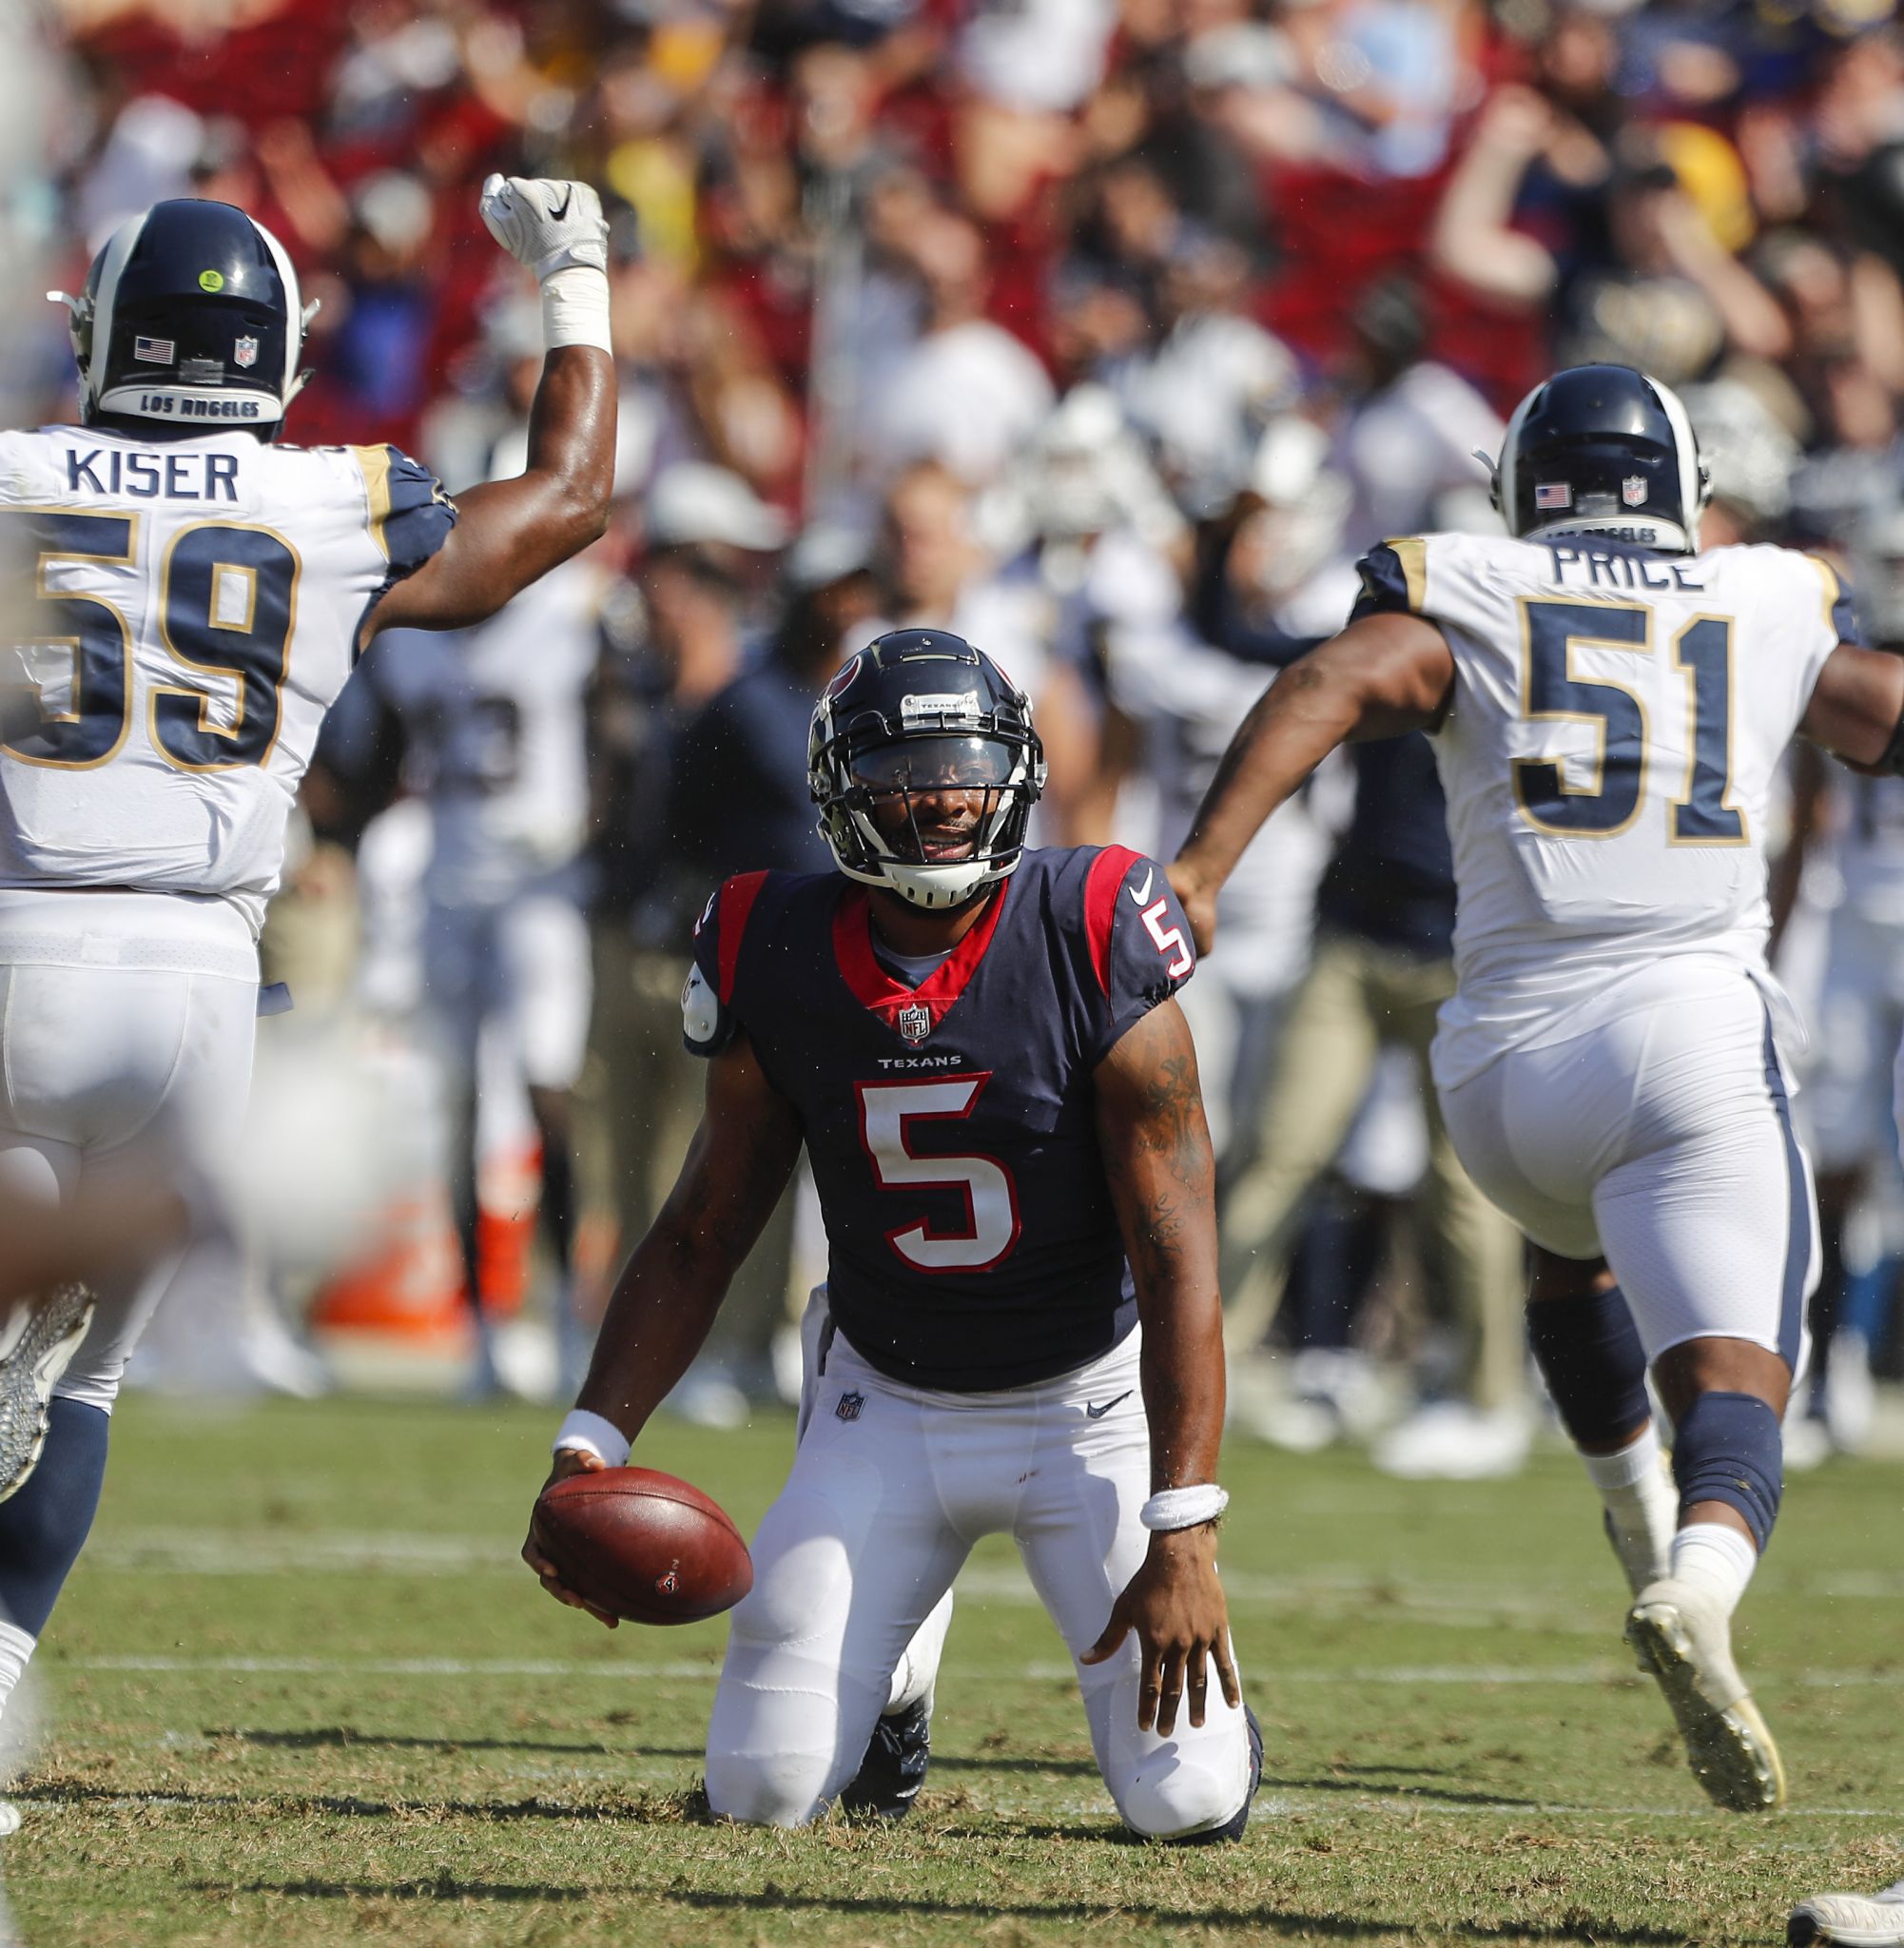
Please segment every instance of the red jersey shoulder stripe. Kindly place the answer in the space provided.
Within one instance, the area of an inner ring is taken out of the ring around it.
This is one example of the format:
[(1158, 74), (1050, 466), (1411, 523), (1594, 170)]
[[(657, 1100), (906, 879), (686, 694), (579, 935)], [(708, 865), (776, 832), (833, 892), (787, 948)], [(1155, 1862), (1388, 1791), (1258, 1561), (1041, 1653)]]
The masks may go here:
[(1085, 922), (1093, 966), (1101, 989), (1108, 997), (1112, 935), (1117, 892), (1127, 874), (1141, 855), (1127, 847), (1110, 845), (1099, 851), (1088, 869), (1084, 901)]
[(723, 885), (718, 899), (718, 998), (723, 1005), (731, 1003), (741, 945), (750, 912), (767, 875), (764, 869), (733, 876)]

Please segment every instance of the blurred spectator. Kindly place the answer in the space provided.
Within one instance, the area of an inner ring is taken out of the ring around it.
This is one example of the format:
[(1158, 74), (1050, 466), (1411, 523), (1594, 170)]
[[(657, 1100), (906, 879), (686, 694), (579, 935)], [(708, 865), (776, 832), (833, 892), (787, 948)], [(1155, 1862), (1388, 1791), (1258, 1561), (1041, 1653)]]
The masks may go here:
[(1525, 1403), (1522, 1248), (1519, 1234), (1469, 1181), (1442, 1125), (1434, 1090), (1423, 1085), (1440, 1005), (1453, 991), (1454, 885), (1440, 783), (1427, 737), (1415, 734), (1355, 748), (1355, 815), (1321, 882), (1314, 963), (1292, 1000), (1260, 1111), (1254, 1160), (1234, 1185), (1222, 1212), (1227, 1335), (1244, 1362), (1257, 1349), (1274, 1307), (1310, 1194), (1349, 1136), (1385, 1045), (1398, 1043), (1412, 1053), (1431, 1139), (1422, 1201), (1431, 1298), (1461, 1341), (1451, 1397), (1427, 1400), (1375, 1448), (1377, 1466), (1405, 1477), (1512, 1473), (1524, 1460), (1532, 1432)]
[(752, 870), (827, 871), (831, 858), (817, 830), (806, 763), (808, 730), (816, 699), (845, 659), (845, 645), (873, 614), (877, 598), (866, 540), (848, 530), (816, 528), (802, 536), (788, 555), (781, 576), (786, 608), (763, 656), (715, 695), (685, 733), (676, 751), (670, 818), (685, 858), (711, 888), (734, 873)]
[(1031, 698), (1051, 770), (1045, 797), (1034, 814), (1033, 843), (1068, 843), (1098, 762), (1098, 726), (1081, 671), (1056, 653), (1057, 606), (1052, 593), (1023, 560), (1000, 571), (977, 533), (972, 496), (963, 482), (941, 463), (923, 462), (903, 472), (886, 496), (884, 530), (876, 565), (882, 581), (883, 614), (864, 627), (863, 640), (899, 627), (938, 626), (984, 646)]
[[(693, 923), (719, 881), (695, 860), (670, 811), (685, 774), (684, 741), (703, 711), (743, 670), (753, 584), (763, 564), (787, 538), (782, 519), (734, 474), (695, 461), (663, 470), (641, 508), (647, 546), (630, 588), (608, 604), (603, 650), (590, 713), (594, 884), (593, 924), (595, 1007), (590, 1034), (590, 1099), (605, 1190), (624, 1251), (643, 1236), (674, 1178), (699, 1118), (703, 1076), (681, 1043), (680, 1006)], [(785, 1305), (792, 1222), (790, 1197), (735, 1280), (725, 1313), (734, 1318), (777, 1319)], [(736, 1371), (716, 1353), (686, 1381), (678, 1406), (707, 1420), (730, 1423), (745, 1416), (749, 1398), (771, 1396), (774, 1381), (763, 1349), (757, 1368)]]
[(877, 465), (888, 472), (918, 460), (937, 460), (970, 485), (996, 477), (1008, 460), (1029, 441), (1055, 400), (1050, 380), (1036, 358), (1020, 341), (985, 317), (986, 278), (984, 246), (977, 227), (961, 217), (940, 211), (923, 220), (909, 241), (909, 256), (926, 295), (923, 330), (910, 352), (893, 364), (868, 412), (866, 438)]
[(1363, 294), (1352, 314), (1349, 345), (1339, 371), (1345, 407), (1337, 429), (1336, 458), (1354, 490), (1354, 502), (1346, 524), (1345, 541), (1354, 555), (1390, 536), (1447, 527), (1486, 530), (1496, 523), (1487, 507), (1487, 464), (1475, 455), (1497, 455), (1505, 426), (1477, 390), (1447, 366), (1422, 356), (1429, 334), (1419, 290), (1409, 279), (1383, 278)]

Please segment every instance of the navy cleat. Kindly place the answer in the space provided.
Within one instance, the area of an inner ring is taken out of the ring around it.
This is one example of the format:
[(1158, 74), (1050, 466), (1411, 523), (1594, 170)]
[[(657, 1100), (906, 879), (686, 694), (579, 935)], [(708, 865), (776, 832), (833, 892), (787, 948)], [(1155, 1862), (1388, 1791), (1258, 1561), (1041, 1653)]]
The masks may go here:
[(1240, 1840), (1247, 1827), (1252, 1808), (1260, 1784), (1263, 1767), (1264, 1744), (1259, 1724), (1253, 1709), (1246, 1704), (1244, 1708), (1250, 1753), (1250, 1777), (1245, 1798), (1237, 1812), (1220, 1825), (1165, 1839), (1162, 1843), (1176, 1846), (1200, 1846)]
[(928, 1771), (931, 1701), (928, 1696), (878, 1720), (858, 1773), (842, 1792), (838, 1802), (842, 1809), (853, 1813), (870, 1813), (889, 1821), (903, 1818), (911, 1809)]
[(69, 1280), (48, 1295), (19, 1299), (0, 1326), (0, 1502), (16, 1493), (32, 1474), (47, 1442), (50, 1393), (85, 1337), (94, 1315), (95, 1296), (84, 1284)]

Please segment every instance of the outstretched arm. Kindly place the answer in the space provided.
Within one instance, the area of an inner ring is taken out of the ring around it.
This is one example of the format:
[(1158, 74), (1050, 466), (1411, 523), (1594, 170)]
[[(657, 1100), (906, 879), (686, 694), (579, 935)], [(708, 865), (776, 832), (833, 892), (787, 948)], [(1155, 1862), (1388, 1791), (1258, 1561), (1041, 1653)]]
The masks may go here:
[[(791, 1175), (803, 1139), (793, 1106), (769, 1083), (744, 1034), (738, 1034), (709, 1063), (703, 1118), (670, 1198), (623, 1269), (611, 1299), (576, 1407), (608, 1420), (631, 1443), (686, 1371), (707, 1336), (729, 1283), (770, 1217)], [(552, 1594), (612, 1624), (613, 1620), (563, 1587), (532, 1525), (522, 1554)], [(559, 1451), (550, 1480), (605, 1466), (598, 1453), (566, 1447)]]
[[(1174, 997), (1150, 1011), (1124, 1034), (1095, 1070), (1098, 1140), (1133, 1276), (1142, 1329), (1141, 1385), (1150, 1429), (1153, 1491), (1214, 1483), (1225, 1409), (1224, 1359), (1212, 1152), (1189, 1024)], [(1204, 1723), (1209, 1665), (1214, 1660), (1224, 1695), (1234, 1708), (1241, 1700), (1231, 1654), (1225, 1600), (1215, 1570), (1215, 1524), (1154, 1532), (1145, 1562), (1116, 1603), (1108, 1627), (1083, 1661), (1103, 1662), (1136, 1628), (1142, 1657), (1137, 1724), (1169, 1735), (1187, 1688), (1191, 1724)]]
[(1824, 662), (1808, 708), (1797, 728), (1801, 735), (1834, 752), (1855, 769), (1868, 771), (1898, 768), (1898, 758), (1904, 755), (1904, 656), (1841, 642)]
[(492, 177), (483, 188), (482, 214), (500, 244), (537, 275), (542, 292), (547, 358), (531, 412), (526, 469), (519, 477), (471, 487), (457, 495), (457, 520), (439, 550), (414, 574), (391, 587), (365, 621), (363, 641), (393, 626), (444, 629), (469, 626), (491, 616), (521, 590), (601, 535), (609, 513), (615, 442), (616, 385), (609, 334), (606, 226), (595, 191), (578, 183)]
[(1214, 935), (1215, 896), (1258, 828), (1338, 744), (1393, 736), (1435, 723), (1447, 708), (1455, 678), (1454, 659), (1438, 627), (1415, 614), (1383, 612), (1364, 616), (1284, 672), (1245, 718), (1224, 755), (1169, 877), (1193, 925), (1198, 950), (1206, 953)]

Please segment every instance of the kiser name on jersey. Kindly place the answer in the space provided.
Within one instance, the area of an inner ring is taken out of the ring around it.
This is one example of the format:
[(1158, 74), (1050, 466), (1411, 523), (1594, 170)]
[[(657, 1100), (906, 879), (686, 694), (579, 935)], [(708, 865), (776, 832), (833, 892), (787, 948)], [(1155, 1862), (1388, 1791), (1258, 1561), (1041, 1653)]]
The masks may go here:
[(225, 898), (257, 928), (281, 869), (286, 823), (323, 715), (352, 670), (364, 619), (385, 591), (437, 554), (457, 514), (430, 471), (389, 446), (311, 448), (262, 443), (248, 431), (209, 429), (179, 441), (99, 428), (0, 432), (0, 519), (22, 587), (0, 654), (39, 697), (39, 727), (0, 745), (0, 887), (58, 888), (134, 884), (150, 891)]
[(840, 875), (747, 874), (728, 882), (711, 900), (695, 935), (695, 965), (682, 1003), (690, 1050), (710, 1057), (742, 1030), (768, 1080), (799, 1113), (828, 1237), (830, 1310), (853, 1348), (879, 1371), (914, 1386), (965, 1393), (1029, 1385), (1080, 1366), (1118, 1343), (1136, 1321), (1135, 1297), (1097, 1135), (1094, 1070), (1125, 1032), (1187, 981), (1195, 965), (1188, 925), (1156, 864), (1123, 847), (1031, 849), (949, 958), (915, 988), (886, 967), (874, 942), (867, 891)]
[(125, 496), (133, 499), (161, 497), (238, 502), (240, 456), (237, 452), (157, 451), (68, 447), (64, 453), (67, 489), (72, 493), (87, 492), (104, 497)]

